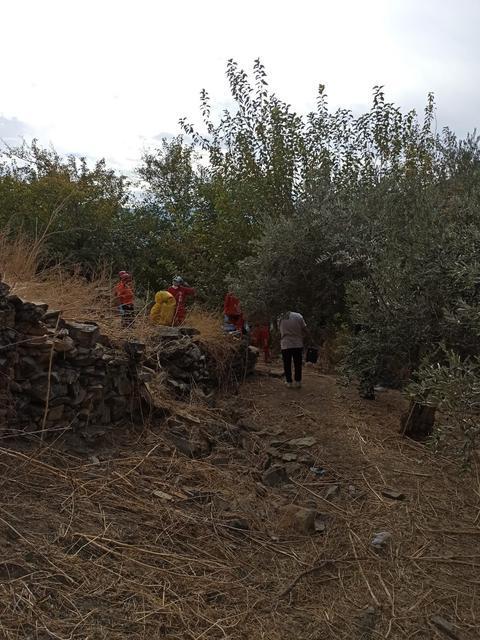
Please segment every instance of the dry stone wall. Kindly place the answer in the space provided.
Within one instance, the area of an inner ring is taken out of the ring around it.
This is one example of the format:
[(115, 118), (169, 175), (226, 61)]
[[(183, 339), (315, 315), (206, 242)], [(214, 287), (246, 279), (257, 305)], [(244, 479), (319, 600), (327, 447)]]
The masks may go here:
[(11, 434), (26, 433), (56, 433), (69, 430), (92, 436), (108, 426), (141, 417), (145, 401), (156, 403), (145, 383), (153, 379), (179, 397), (187, 396), (193, 388), (206, 393), (241, 381), (254, 370), (258, 353), (244, 341), (233, 343), (226, 361), (220, 367), (192, 330), (187, 328), (164, 328), (149, 340), (147, 355), (145, 344), (133, 341), (115, 343), (101, 333), (97, 324), (88, 321), (78, 322), (64, 320), (58, 311), (50, 310), (46, 304), (26, 301), (10, 293), (9, 286), (0, 281), (0, 428)]
[(50, 432), (71, 428), (75, 430), (100, 427), (122, 421), (132, 413), (144, 373), (142, 366), (142, 345), (126, 343), (125, 348), (112, 345), (95, 323), (64, 321), (57, 311), (49, 311), (47, 304), (27, 302), (14, 295), (10, 295), (8, 285), (0, 282), (0, 422), (10, 431)]
[(227, 348), (220, 355), (211, 353), (195, 329), (184, 327), (177, 328), (159, 327), (156, 334), (149, 341), (147, 347), (146, 364), (157, 372), (166, 386), (179, 396), (189, 394), (192, 389), (206, 393), (219, 389), (230, 391), (236, 387), (249, 375), (254, 372), (259, 350), (249, 346), (247, 340), (231, 337)]

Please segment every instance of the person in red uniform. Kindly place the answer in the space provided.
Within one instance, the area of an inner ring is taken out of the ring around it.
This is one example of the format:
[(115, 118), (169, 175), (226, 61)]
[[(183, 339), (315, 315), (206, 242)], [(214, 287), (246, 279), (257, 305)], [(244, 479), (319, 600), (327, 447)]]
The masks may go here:
[(125, 271), (120, 271), (119, 274), (120, 281), (116, 286), (114, 290), (115, 301), (120, 313), (122, 326), (126, 327), (132, 324), (134, 319), (134, 294), (132, 286), (132, 275)]
[(252, 330), (251, 335), (251, 341), (252, 345), (263, 351), (265, 364), (270, 361), (270, 330), (268, 324), (255, 324)]
[(189, 286), (180, 276), (176, 276), (173, 280), (172, 286), (167, 291), (174, 296), (176, 301), (176, 307), (173, 321), (173, 325), (179, 325), (183, 323), (185, 319), (186, 313), (185, 299), (191, 295), (195, 295), (195, 289)]
[(231, 292), (226, 294), (224, 301), (224, 315), (227, 322), (235, 327), (238, 332), (243, 332), (244, 328), (244, 319), (243, 314), (241, 309), (240, 300)]

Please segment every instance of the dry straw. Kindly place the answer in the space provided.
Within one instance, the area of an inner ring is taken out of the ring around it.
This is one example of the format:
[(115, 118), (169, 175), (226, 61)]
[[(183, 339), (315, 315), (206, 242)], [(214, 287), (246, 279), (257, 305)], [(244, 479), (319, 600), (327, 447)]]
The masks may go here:
[[(0, 533), (4, 552), (0, 566), (0, 635), (7, 640), (34, 638), (121, 640), (132, 638), (281, 640), (287, 638), (391, 638), (436, 638), (431, 621), (438, 614), (463, 632), (458, 637), (474, 640), (478, 621), (478, 535), (474, 490), (469, 490), (454, 466), (435, 459), (397, 435), (387, 448), (368, 432), (358, 433), (360, 449), (356, 458), (340, 456), (327, 479), (317, 479), (305, 470), (296, 472), (292, 488), (270, 489), (259, 484), (263, 461), (270, 446), (268, 436), (244, 432), (242, 444), (235, 444), (236, 429), (227, 425), (228, 410), (191, 407), (184, 413), (183, 424), (209, 434), (213, 451), (207, 458), (192, 460), (179, 455), (170, 444), (164, 425), (152, 426), (140, 433), (118, 431), (111, 446), (98, 449), (89, 461), (50, 445), (32, 454), (5, 447), (0, 448), (2, 495), (0, 502)], [(343, 488), (336, 502), (316, 501), (328, 524), (325, 533), (304, 535), (279, 527), (278, 507), (289, 502), (306, 505), (316, 496), (323, 496), (332, 479)], [(385, 477), (394, 470), (408, 496), (404, 502), (390, 502), (379, 493)], [(278, 418), (251, 402), (251, 388), (241, 400), (265, 428), (273, 427)], [(373, 533), (382, 526), (393, 533), (393, 543), (380, 554), (368, 546)], [(278, 384), (273, 380), (256, 389), (264, 394), (275, 394)], [(294, 428), (296, 407), (284, 407), (285, 417)], [(335, 445), (344, 446), (345, 441), (330, 433)], [(348, 488), (354, 482), (356, 497), (349, 497)], [(219, 457), (230, 462), (218, 466)], [(348, 427), (350, 439), (357, 431)]]

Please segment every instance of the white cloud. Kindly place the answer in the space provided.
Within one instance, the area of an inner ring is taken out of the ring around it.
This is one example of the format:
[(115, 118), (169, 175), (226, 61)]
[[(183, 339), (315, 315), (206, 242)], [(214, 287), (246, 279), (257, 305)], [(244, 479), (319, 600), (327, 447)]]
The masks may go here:
[(4, 143), (9, 146), (18, 146), (25, 139), (27, 140), (31, 138), (32, 131), (30, 127), (25, 123), (15, 118), (7, 118), (0, 115), (0, 145)]
[(178, 117), (198, 118), (198, 92), (203, 87), (208, 89), (214, 103), (228, 103), (228, 88), (225, 76), (226, 59), (233, 57), (248, 69), (258, 55), (267, 66), (271, 88), (301, 111), (313, 108), (317, 83), (325, 83), (333, 106), (368, 105), (373, 84), (386, 84), (388, 96), (406, 106), (422, 107), (427, 91), (437, 91), (441, 121), (446, 114), (461, 133), (477, 125), (479, 94), (475, 79), (479, 47), (476, 36), (480, 7), (476, 0), (416, 0), (336, 0), (259, 1), (247, 0), (237, 4), (218, 0), (179, 0), (175, 3), (156, 0), (86, 0), (77, 3), (54, 0), (12, 0), (2, 6), (3, 29), (0, 44), (3, 77), (0, 87), (0, 115), (26, 122), (45, 145), (52, 142), (60, 151), (80, 153), (95, 157), (105, 156), (126, 169), (134, 165), (142, 147), (154, 140), (159, 131), (178, 133)]

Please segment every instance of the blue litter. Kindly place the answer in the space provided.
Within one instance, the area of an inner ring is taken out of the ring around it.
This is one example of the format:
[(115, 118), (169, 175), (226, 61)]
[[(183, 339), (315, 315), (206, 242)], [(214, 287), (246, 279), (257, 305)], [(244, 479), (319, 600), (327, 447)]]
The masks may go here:
[(322, 476), (326, 474), (327, 471), (324, 468), (312, 466), (310, 469), (314, 474), (318, 476)]

